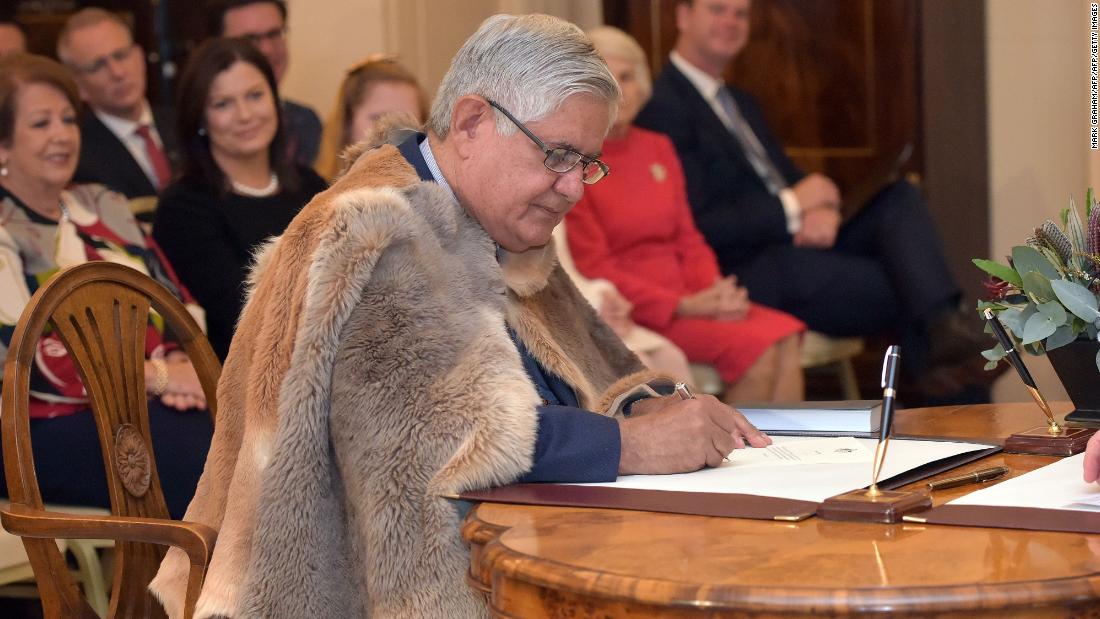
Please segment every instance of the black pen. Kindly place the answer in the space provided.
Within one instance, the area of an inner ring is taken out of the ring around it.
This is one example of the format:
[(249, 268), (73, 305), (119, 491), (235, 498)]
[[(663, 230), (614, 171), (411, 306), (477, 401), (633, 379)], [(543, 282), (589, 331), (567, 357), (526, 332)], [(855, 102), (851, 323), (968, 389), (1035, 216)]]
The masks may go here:
[(999, 466), (976, 471), (966, 474), (927, 483), (927, 487), (931, 491), (946, 489), (973, 483), (979, 483), (995, 479), (1004, 475), (1010, 470), (1005, 466)]
[(997, 339), (1006, 352), (1006, 357), (1014, 368), (1030, 393), (1032, 398), (1047, 417), (1050, 434), (1061, 434), (1061, 428), (1057, 422), (1051, 409), (1039, 391), (1035, 382), (1015, 347), (1011, 338), (1000, 321), (995, 315), (991, 308), (986, 308), (983, 313)]
[(872, 496), (877, 496), (880, 492), (877, 487), (877, 482), (879, 478), (891, 429), (896, 397), (897, 372), (900, 359), (900, 348), (896, 345), (890, 345), (885, 354), (881, 378), (881, 385), (883, 389), (883, 403), (880, 424), (879, 441), (876, 447), (873, 468), (872, 485), (867, 493)]
[(890, 345), (886, 351), (881, 379), (881, 386), (883, 390), (883, 405), (880, 428), (880, 441), (884, 441), (889, 437), (895, 405), (897, 376), (897, 371), (900, 358), (900, 348), (896, 345)]

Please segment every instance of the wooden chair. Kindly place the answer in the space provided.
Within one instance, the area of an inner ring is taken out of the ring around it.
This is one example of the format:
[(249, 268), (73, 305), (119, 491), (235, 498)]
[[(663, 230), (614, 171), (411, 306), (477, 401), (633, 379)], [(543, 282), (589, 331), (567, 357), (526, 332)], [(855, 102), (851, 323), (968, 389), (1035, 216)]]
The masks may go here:
[[(114, 547), (114, 540), (56, 539), (57, 546), (63, 554), (67, 551), (71, 553), (76, 565), (73, 575), (83, 588), (85, 599), (98, 616), (106, 616), (109, 609), (109, 594), (98, 549)], [(37, 588), (33, 585), (34, 573), (30, 561), (20, 537), (0, 530), (0, 597), (40, 598)], [(46, 504), (46, 510), (88, 515), (103, 515), (111, 513), (103, 508)], [(0, 500), (0, 513), (8, 508), (8, 502)]]
[[(860, 399), (858, 382), (852, 362), (853, 358), (862, 352), (864, 346), (863, 339), (856, 337), (849, 338), (831, 337), (814, 331), (807, 331), (804, 336), (801, 364), (804, 369), (820, 367), (827, 367), (836, 373), (844, 399), (851, 400)], [(698, 391), (720, 396), (725, 390), (725, 386), (716, 369), (709, 365), (693, 363), (691, 367), (693, 381)]]
[(803, 342), (802, 365), (804, 369), (821, 367), (830, 369), (837, 377), (845, 400), (860, 400), (859, 386), (852, 360), (864, 350), (864, 340), (858, 337), (833, 337), (812, 331), (807, 331)]
[[(81, 596), (54, 539), (116, 539), (110, 617), (148, 617), (165, 615), (159, 603), (146, 589), (169, 545), (181, 548), (191, 561), (184, 614), (189, 617), (193, 612), (217, 534), (205, 525), (169, 519), (152, 451), (143, 368), (146, 324), (151, 307), (164, 319), (189, 356), (199, 376), (212, 416), (216, 413), (215, 389), (221, 366), (200, 329), (184, 307), (167, 289), (132, 268), (105, 262), (90, 262), (60, 272), (34, 294), (16, 326), (4, 365), (2, 431), (4, 465), (11, 505), (0, 512), (0, 519), (7, 530), (21, 537), (34, 572), (46, 617), (96, 617), (94, 611)], [(103, 454), (112, 509), (109, 515), (82, 515), (49, 511), (43, 505), (34, 467), (29, 426), (29, 383), (37, 341), (47, 325), (55, 329), (78, 369), (95, 418)]]

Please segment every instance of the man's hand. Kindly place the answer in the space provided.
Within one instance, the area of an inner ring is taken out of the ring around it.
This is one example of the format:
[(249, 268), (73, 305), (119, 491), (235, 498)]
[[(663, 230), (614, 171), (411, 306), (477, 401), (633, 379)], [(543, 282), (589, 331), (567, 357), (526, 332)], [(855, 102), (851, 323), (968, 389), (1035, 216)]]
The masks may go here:
[(1100, 476), (1100, 432), (1096, 432), (1089, 440), (1086, 448), (1084, 462), (1084, 481), (1089, 482), (1095, 482)]
[(831, 248), (835, 242), (840, 222), (840, 214), (838, 210), (827, 208), (818, 208), (811, 210), (803, 211), (801, 228), (794, 237), (793, 242), (795, 246), (812, 248), (825, 249)]
[(664, 398), (640, 401), (634, 405), (635, 415), (620, 421), (621, 452), (619, 474), (666, 474), (693, 471), (708, 466), (717, 467), (732, 450), (746, 447), (746, 442), (753, 447), (765, 447), (771, 443), (771, 439), (751, 425), (743, 415), (709, 395), (703, 395), (693, 399)]
[(794, 192), (803, 213), (818, 209), (824, 209), (839, 210), (840, 204), (840, 196), (838, 187), (827, 177), (818, 173), (811, 173), (791, 187)]

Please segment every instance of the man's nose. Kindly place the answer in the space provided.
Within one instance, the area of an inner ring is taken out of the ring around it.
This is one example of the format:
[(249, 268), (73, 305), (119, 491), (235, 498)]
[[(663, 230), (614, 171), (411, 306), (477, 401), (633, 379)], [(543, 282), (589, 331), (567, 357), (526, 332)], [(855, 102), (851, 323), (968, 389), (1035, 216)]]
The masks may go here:
[(116, 79), (124, 77), (126, 74), (124, 63), (124, 61), (120, 61), (113, 58), (107, 58), (107, 69), (112, 78), (116, 78)]
[(277, 41), (273, 41), (266, 39), (264, 39), (256, 45), (257, 50), (267, 59), (270, 64), (274, 65), (280, 43)]
[(555, 191), (567, 199), (572, 203), (579, 201), (583, 195), (584, 188), (583, 177), (583, 164), (579, 163), (568, 172), (559, 174), (554, 186)]

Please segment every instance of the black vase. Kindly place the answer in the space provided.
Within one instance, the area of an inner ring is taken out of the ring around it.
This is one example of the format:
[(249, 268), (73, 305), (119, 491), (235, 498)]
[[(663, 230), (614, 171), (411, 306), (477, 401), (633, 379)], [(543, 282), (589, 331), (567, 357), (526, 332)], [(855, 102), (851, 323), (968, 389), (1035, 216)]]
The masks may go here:
[(1092, 340), (1077, 340), (1067, 345), (1057, 348), (1046, 353), (1065, 390), (1074, 404), (1075, 410), (1066, 417), (1067, 421), (1091, 423), (1100, 423), (1100, 370), (1097, 366), (1096, 357), (1100, 344)]

